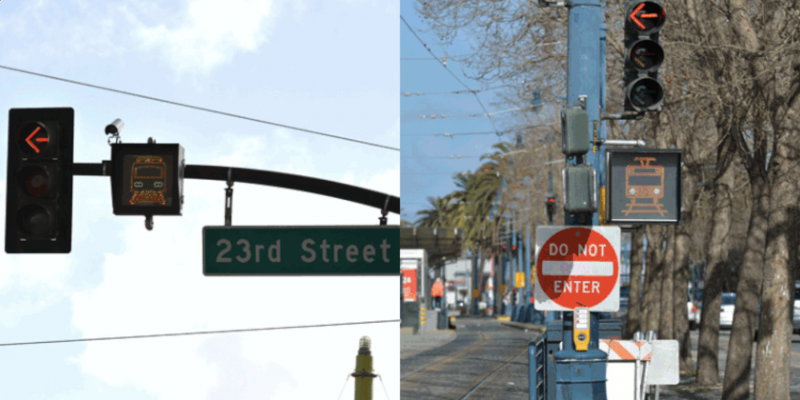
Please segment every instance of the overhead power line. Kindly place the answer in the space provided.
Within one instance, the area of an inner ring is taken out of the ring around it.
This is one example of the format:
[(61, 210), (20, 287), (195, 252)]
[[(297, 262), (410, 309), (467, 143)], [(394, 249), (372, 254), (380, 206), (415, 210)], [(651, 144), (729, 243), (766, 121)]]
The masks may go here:
[(531, 105), (524, 107), (520, 107), (487, 113), (480, 114), (476, 113), (465, 115), (459, 115), (453, 116), (442, 114), (438, 115), (434, 114), (428, 115), (420, 115), (419, 118), (422, 119), (430, 119), (432, 120), (438, 118), (442, 119), (447, 118), (461, 118), (484, 117), (484, 116), (489, 117), (496, 115), (510, 112), (519, 111), (525, 110), (531, 108), (536, 108), (536, 105)]
[(171, 101), (124, 91), (92, 84), (71, 80), (34, 72), (0, 65), (0, 68), (13, 71), (51, 79), (117, 93), (184, 107), (227, 116), (251, 121), (284, 128), (328, 137), (352, 142), (396, 151), (401, 149), (393, 147), (326, 133), (268, 121), (249, 117), (225, 112), (181, 103)]
[(402, 157), (401, 155), (401, 159), (463, 159), (481, 157), (479, 156), (472, 156), (457, 155), (453, 156), (432, 156), (410, 157)]
[(44, 341), (30, 342), (4, 343), (0, 343), (0, 347), (42, 344), (81, 342), (112, 340), (135, 339), (163, 337), (176, 336), (204, 335), (211, 334), (237, 333), (259, 331), (287, 330), (292, 329), (314, 328), (373, 324), (399, 322), (399, 318), (392, 320), (382, 320), (355, 322), (324, 324), (260, 328), (238, 329), (229, 330), (207, 331), (176, 333), (156, 334), (109, 337), (74, 339)]
[(453, 91), (437, 92), (401, 92), (406, 97), (415, 96), (430, 95), (453, 94), (472, 94), (480, 92), (487, 91), (495, 90), (500, 88), (512, 86), (511, 84), (505, 84), (497, 86), (483, 89), (473, 89)]
[(510, 131), (501, 131), (497, 132), (489, 131), (484, 131), (482, 132), (476, 132), (454, 133), (449, 133), (445, 132), (443, 133), (423, 134), (401, 134), (401, 136), (432, 136), (436, 137), (440, 136), (444, 137), (465, 136), (476, 135), (495, 134), (499, 133), (500, 134), (508, 133)]
[[(468, 90), (472, 89), (465, 84), (441, 61), (439, 59), (428, 47), (406, 20), (401, 14), (400, 19), (423, 46), (440, 65), (463, 86)], [(475, 98), (485, 113), (489, 114), (485, 106), (477, 95), (477, 93), (472, 93)], [(495, 130), (497, 129), (492, 120), (491, 116), (487, 116), (490, 123)]]

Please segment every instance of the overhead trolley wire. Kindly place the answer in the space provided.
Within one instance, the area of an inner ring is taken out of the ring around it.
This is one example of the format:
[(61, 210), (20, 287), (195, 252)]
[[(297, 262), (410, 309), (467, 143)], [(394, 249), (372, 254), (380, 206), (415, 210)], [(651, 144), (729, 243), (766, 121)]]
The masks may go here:
[[(471, 89), (454, 91), (436, 92), (411, 92), (407, 91), (400, 93), (406, 97), (414, 96), (429, 95), (452, 94), (467, 94), (471, 93), (473, 94), (478, 92), (489, 91), (505, 87), (513, 86), (510, 84), (505, 84), (483, 89)], [(430, 60), (429, 58), (425, 60)]]
[(434, 120), (438, 118), (440, 119), (451, 118), (463, 118), (484, 117), (482, 116), (490, 117), (496, 115), (510, 112), (526, 110), (527, 109), (537, 107), (534, 105), (530, 105), (532, 106), (520, 107), (487, 113), (482, 114), (476, 113), (465, 115), (457, 115), (453, 116), (444, 114), (440, 114), (437, 116), (436, 114), (426, 115), (421, 115), (417, 117), (420, 119), (427, 119)]
[[(428, 47), (406, 20), (401, 14), (400, 19), (423, 46), (440, 65), (463, 86), (470, 91), (472, 89), (465, 84), (443, 63), (439, 59)], [(488, 111), (476, 93), (472, 93), (483, 110), (485, 114), (489, 114)], [(491, 116), (486, 115), (495, 132), (497, 129)], [(497, 131), (498, 141), (500, 135)]]
[(399, 318), (392, 320), (383, 320), (352, 322), (325, 324), (307, 325), (276, 327), (240, 329), (190, 332), (158, 334), (106, 337), (44, 341), (28, 342), (6, 343), (0, 343), (0, 347), (28, 345), (81, 342), (111, 340), (134, 339), (177, 336), (201, 335), (212, 334), (235, 333), (259, 331), (287, 330), (292, 329), (314, 328), (344, 326), (373, 324), (399, 322)]
[(441, 136), (446, 137), (461, 136), (478, 135), (493, 134), (497, 135), (498, 133), (502, 135), (508, 133), (523, 130), (527, 128), (524, 126), (514, 128), (510, 128), (498, 131), (477, 131), (471, 132), (451, 133), (447, 132), (424, 134), (419, 133), (409, 134), (401, 134), (401, 136)]
[(391, 150), (400, 151), (399, 148), (373, 143), (351, 138), (293, 126), (268, 121), (230, 113), (201, 107), (171, 101), (101, 86), (57, 77), (25, 70), (0, 65), (0, 68), (13, 71), (51, 79), (117, 93), (184, 107), (227, 116), (251, 121), (284, 128), (328, 137)]

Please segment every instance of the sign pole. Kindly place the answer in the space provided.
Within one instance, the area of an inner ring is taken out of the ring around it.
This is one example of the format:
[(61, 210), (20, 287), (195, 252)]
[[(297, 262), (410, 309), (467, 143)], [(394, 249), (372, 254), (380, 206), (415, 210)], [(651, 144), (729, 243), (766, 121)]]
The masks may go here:
[[(516, 286), (517, 278), (516, 280), (517, 268), (517, 257), (514, 251), (516, 244), (516, 229), (512, 213), (511, 232), (511, 247), (510, 252), (511, 256), (512, 268), (513, 271), (512, 276), (514, 284), (512, 292), (511, 301), (512, 310), (516, 310), (518, 305), (518, 291)], [(516, 314), (512, 313), (512, 317), (516, 317)]]
[(524, 267), (523, 265), (525, 276), (524, 301), (526, 312), (527, 314), (528, 307), (530, 303), (531, 291), (531, 280), (530, 247), (530, 225), (527, 225), (525, 232), (525, 248), (524, 257), (525, 255)]
[[(568, 19), (568, 57), (567, 80), (567, 107), (579, 104), (579, 96), (585, 96), (585, 109), (588, 116), (590, 140), (601, 139), (604, 132), (597, 127), (601, 125), (600, 114), (601, 108), (602, 66), (601, 50), (602, 18), (604, 10), (599, 0), (573, 0), (569, 2)], [(564, 339), (564, 349), (556, 354), (566, 359), (586, 358), (590, 355), (593, 360), (586, 360), (594, 372), (595, 367), (602, 370), (603, 382), (570, 382), (558, 383), (555, 389), (557, 398), (588, 399), (606, 399), (605, 375), (607, 355), (599, 350), (597, 337), (589, 339), (588, 351), (575, 351), (572, 345), (572, 312), (563, 313)], [(576, 164), (589, 164), (597, 169), (598, 179), (603, 179), (601, 156), (603, 147), (592, 145), (590, 151), (584, 156), (575, 156)], [(599, 225), (598, 215), (591, 213), (576, 213), (573, 218), (565, 212), (565, 225)], [(597, 332), (597, 313), (591, 313), (590, 323), (593, 333)]]

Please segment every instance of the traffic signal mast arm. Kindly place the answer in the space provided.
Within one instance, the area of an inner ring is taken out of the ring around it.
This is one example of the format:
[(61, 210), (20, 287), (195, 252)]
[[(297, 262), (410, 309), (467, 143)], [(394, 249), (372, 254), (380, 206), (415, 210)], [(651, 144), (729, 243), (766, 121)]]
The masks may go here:
[[(218, 166), (192, 165), (187, 165), (185, 170), (184, 179), (196, 179), (228, 181), (228, 171), (232, 170), (232, 177), (231, 181), (285, 188), (332, 197), (385, 210), (396, 214), (400, 213), (400, 202), (399, 197), (337, 182), (304, 176), (278, 172), (241, 168), (234, 168)], [(77, 176), (112, 176), (111, 165), (110, 161), (105, 161), (101, 164), (91, 163), (73, 163), (73, 174)]]

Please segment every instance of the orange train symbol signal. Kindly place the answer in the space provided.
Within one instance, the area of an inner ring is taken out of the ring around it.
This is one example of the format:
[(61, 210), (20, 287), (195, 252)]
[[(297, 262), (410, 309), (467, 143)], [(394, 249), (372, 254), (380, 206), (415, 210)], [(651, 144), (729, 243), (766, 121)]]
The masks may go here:
[(131, 185), (130, 190), (133, 194), (129, 202), (131, 205), (144, 204), (152, 204), (165, 205), (165, 199), (163, 193), (167, 190), (166, 177), (166, 165), (161, 157), (157, 156), (141, 156), (136, 159), (131, 168)]
[[(639, 161), (639, 165), (632, 165), (626, 166), (625, 175), (625, 195), (630, 201), (622, 212), (626, 216), (633, 213), (657, 213), (662, 217), (668, 212), (658, 200), (664, 198), (664, 166), (650, 165), (650, 162), (656, 162), (656, 157), (636, 157), (633, 161)], [(652, 203), (637, 203), (636, 199), (652, 199)]]

